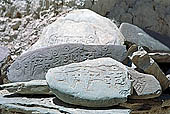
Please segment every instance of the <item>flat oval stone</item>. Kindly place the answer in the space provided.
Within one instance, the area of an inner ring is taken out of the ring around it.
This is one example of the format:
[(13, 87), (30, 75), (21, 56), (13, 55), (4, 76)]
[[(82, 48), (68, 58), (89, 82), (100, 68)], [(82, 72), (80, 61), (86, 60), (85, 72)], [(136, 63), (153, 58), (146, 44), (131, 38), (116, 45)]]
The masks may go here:
[(127, 51), (125, 46), (111, 45), (91, 45), (73, 44), (61, 44), (63, 45), (58, 45), (40, 49), (23, 54), (19, 57), (17, 58), (15, 62), (11, 65), (7, 74), (8, 75), (8, 79), (12, 82), (20, 82), (34, 80), (41, 80), (45, 79), (45, 75), (47, 71), (51, 68), (52, 68), (69, 64), (84, 61), (88, 59), (94, 59), (104, 57), (110, 57), (121, 62), (125, 59), (127, 55)]
[(120, 103), (126, 102), (127, 98), (127, 96), (131, 94), (131, 81), (129, 80), (129, 76), (127, 72), (127, 68), (121, 63), (111, 58), (98, 58), (100, 59), (88, 60), (78, 63), (74, 63), (69, 65), (53, 68), (48, 71), (46, 75), (46, 79), (49, 86), (52, 91), (58, 98), (67, 103), (84, 106), (91, 107), (106, 107), (119, 104)]

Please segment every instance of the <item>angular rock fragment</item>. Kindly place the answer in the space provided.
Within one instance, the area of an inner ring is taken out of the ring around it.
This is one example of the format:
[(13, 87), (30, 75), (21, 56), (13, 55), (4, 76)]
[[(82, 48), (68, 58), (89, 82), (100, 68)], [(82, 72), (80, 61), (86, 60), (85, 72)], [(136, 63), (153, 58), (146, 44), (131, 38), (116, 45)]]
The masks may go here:
[(20, 82), (12, 83), (1, 85), (0, 86), (1, 89), (7, 90), (12, 93), (27, 94), (51, 94), (49, 88), (48, 88), (46, 80), (31, 80), (33, 81), (25, 82)]
[(3, 84), (3, 79), (2, 75), (4, 75), (4, 71), (6, 67), (6, 65), (5, 65), (9, 59), (10, 55), (10, 50), (9, 52), (8, 48), (0, 46), (0, 84)]
[(170, 63), (170, 53), (166, 52), (151, 52), (147, 54), (157, 62), (160, 63)]
[(159, 51), (157, 50), (161, 51), (163, 50), (164, 51), (170, 51), (170, 43), (169, 46), (168, 46), (164, 44), (158, 40), (153, 38), (153, 37), (150, 36), (140, 28), (134, 25), (127, 23), (123, 23), (122, 25), (121, 23), (120, 30), (122, 34), (123, 34), (126, 39), (126, 41), (137, 44), (137, 45), (142, 46), (148, 47), (151, 50), (155, 50)]
[(56, 21), (44, 28), (41, 36), (39, 39), (28, 51), (33, 50), (44, 47), (55, 45), (70, 43), (79, 43), (91, 45), (123, 45), (124, 43), (124, 39), (125, 39), (115, 24), (113, 23), (108, 19), (99, 15), (96, 13), (87, 9), (82, 9), (78, 10), (74, 10), (58, 18)]
[(159, 81), (152, 75), (140, 73), (130, 68), (128, 68), (128, 73), (129, 73), (131, 78), (133, 81), (132, 80), (132, 85), (134, 89), (137, 94), (138, 95), (134, 95), (134, 94), (130, 96), (130, 98), (135, 99), (147, 99), (154, 98), (160, 96), (162, 91)]
[(0, 46), (0, 69), (4, 63), (8, 60), (9, 53), (10, 53), (8, 49), (8, 48)]
[(104, 57), (110, 57), (121, 62), (126, 58), (127, 54), (126, 48), (125, 46), (111, 45), (91, 45), (73, 44), (62, 44), (64, 45), (59, 45), (51, 47), (45, 48), (40, 49), (26, 53), (22, 55), (13, 63), (9, 69), (8, 75), (8, 79), (13, 82), (23, 81), (36, 80), (41, 80), (45, 79), (45, 75), (47, 71), (51, 68), (66, 65), (71, 63), (80, 62), (89, 59), (94, 59)]
[[(128, 50), (129, 55), (130, 54), (129, 52), (131, 52), (130, 58), (135, 65), (140, 69), (142, 69), (145, 73), (150, 74), (154, 76), (155, 76), (155, 78), (159, 81), (162, 88), (162, 90), (164, 90), (168, 88), (169, 84), (169, 82), (165, 75), (162, 71), (158, 65), (148, 54), (142, 47), (136, 47), (137, 48), (133, 47), (132, 47)], [(133, 52), (131, 51), (133, 50), (135, 51)], [(136, 50), (137, 50), (136, 52), (135, 50)]]
[(127, 68), (121, 63), (113, 59), (109, 58), (98, 58), (100, 59), (89, 60), (82, 62), (63, 66), (50, 69), (46, 75), (46, 79), (49, 86), (52, 91), (58, 98), (67, 103), (84, 106), (91, 107), (106, 107), (119, 104), (120, 103), (126, 102), (127, 98), (127, 96), (131, 94), (132, 91), (131, 86), (131, 81), (129, 80), (129, 76), (127, 70)]

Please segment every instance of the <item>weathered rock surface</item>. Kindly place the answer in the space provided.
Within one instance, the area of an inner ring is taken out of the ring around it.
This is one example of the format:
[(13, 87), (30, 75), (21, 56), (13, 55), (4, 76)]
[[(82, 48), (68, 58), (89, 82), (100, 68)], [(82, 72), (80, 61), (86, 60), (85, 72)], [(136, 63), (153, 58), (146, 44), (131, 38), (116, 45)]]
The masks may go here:
[(137, 94), (135, 94), (137, 95), (133, 94), (129, 97), (132, 99), (148, 99), (158, 97), (161, 95), (162, 91), (159, 81), (152, 75), (140, 73), (130, 68), (128, 68), (128, 73), (129, 73), (131, 78), (133, 81), (132, 80), (132, 85), (134, 89)]
[(3, 64), (7, 61), (10, 54), (9, 55), (10, 51), (9, 52), (8, 48), (0, 46), (0, 68), (1, 68)]
[(158, 63), (170, 63), (170, 53), (164, 52), (152, 52), (147, 54), (152, 58)]
[(8, 48), (0, 46), (0, 84), (3, 84), (4, 73), (6, 73), (7, 63), (9, 61), (10, 55), (10, 50), (9, 52)]
[[(131, 54), (130, 57), (132, 61), (138, 68), (142, 69), (145, 73), (150, 74), (154, 76), (155, 76), (155, 78), (159, 81), (162, 88), (162, 90), (164, 90), (168, 88), (169, 84), (169, 82), (165, 75), (162, 71), (158, 65), (147, 53), (142, 47), (136, 47), (137, 50), (136, 51), (134, 50), (134, 53)], [(133, 51), (130, 49), (136, 49), (133, 47), (129, 49), (128, 51), (131, 52)]]
[(51, 68), (52, 68), (65, 65), (72, 63), (79, 62), (89, 59), (94, 59), (104, 57), (110, 57), (121, 62), (126, 58), (127, 54), (126, 48), (125, 46), (111, 45), (91, 45), (73, 44), (61, 44), (63, 45), (58, 45), (50, 47), (40, 49), (33, 51), (31, 51), (22, 55), (10, 66), (8, 74), (8, 79), (13, 82), (24, 81), (45, 79), (45, 75), (47, 71)]
[(24, 51), (26, 50), (33, 44), (37, 41), (44, 27), (51, 23), (55, 20), (56, 20), (57, 16), (53, 14), (46, 17), (47, 18), (39, 19), (35, 20), (33, 17), (29, 16), (25, 17), (21, 19), (15, 18), (17, 19), (5, 18), (0, 17), (0, 45), (7, 47), (8, 47), (9, 51), (10, 49), (12, 59), (14, 59), (18, 56)]
[[(169, 45), (164, 44), (155, 38), (151, 37), (150, 35), (145, 32), (140, 28), (134, 25), (127, 23), (122, 23), (120, 27), (120, 30), (122, 34), (123, 34), (126, 39), (126, 41), (133, 43), (134, 43), (140, 46), (144, 46), (150, 49), (150, 50), (165, 51), (170, 51), (170, 39), (169, 41)], [(168, 39), (167, 40), (168, 42)]]
[(40, 38), (28, 51), (33, 50), (44, 47), (61, 44), (70, 43), (79, 43), (91, 45), (120, 45), (124, 44), (124, 38), (123, 36), (115, 24), (113, 23), (108, 19), (99, 15), (96, 13), (87, 9), (82, 9), (80, 10), (74, 10), (64, 15), (59, 17), (56, 21), (44, 28), (44, 29)]
[(54, 0), (56, 1), (50, 0), (24, 0), (10, 1), (10, 2), (5, 0), (1, 0), (0, 3), (1, 7), (0, 8), (0, 16), (3, 17), (12, 17), (10, 18), (23, 17), (31, 14), (33, 15), (37, 18), (41, 16), (42, 14), (43, 13), (47, 11), (45, 10), (50, 10), (51, 12), (55, 10), (58, 11), (56, 10), (67, 8), (77, 9), (78, 8), (83, 9), (85, 8), (90, 9), (104, 16), (105, 14), (106, 16), (115, 2), (115, 0), (78, 0)]
[(36, 94), (51, 94), (49, 88), (48, 88), (46, 80), (31, 80), (33, 81), (25, 82), (19, 82), (6, 84), (0, 85), (0, 89), (3, 89), (9, 91), (11, 93), (26, 94), (33, 94), (31, 95)]
[(125, 22), (133, 24), (145, 29), (153, 30), (154, 31), (165, 35), (170, 36), (170, 30), (169, 32), (170, 26), (170, 12), (170, 1), (166, 0), (128, 0), (113, 0), (114, 2), (114, 4), (112, 4), (112, 8), (110, 11), (109, 18), (113, 18), (117, 21), (121, 23)]
[(67, 103), (84, 106), (91, 107), (106, 107), (116, 105), (123, 102), (126, 102), (127, 98), (127, 96), (131, 94), (132, 90), (131, 88), (131, 84), (128, 73), (127, 72), (127, 68), (121, 63), (113, 59), (109, 58), (98, 58), (100, 59), (89, 60), (83, 61), (85, 62), (75, 63), (59, 67), (54, 68), (49, 70), (46, 75), (46, 79), (49, 86), (52, 91), (58, 98)]
[(64, 114), (62, 113), (71, 114), (130, 114), (132, 110), (128, 109), (108, 109), (108, 110), (100, 108), (101, 109), (90, 109), (82, 107), (73, 106), (65, 103), (54, 97), (50, 96), (48, 98), (41, 95), (33, 98), (29, 97), (16, 95), (16, 97), (13, 93), (12, 95), (8, 94), (3, 94), (1, 95), (0, 96), (0, 108), (1, 108), (0, 112), (3, 114), (14, 114), (12, 113), (19, 114), (23, 113), (26, 114), (34, 113), (47, 114)]

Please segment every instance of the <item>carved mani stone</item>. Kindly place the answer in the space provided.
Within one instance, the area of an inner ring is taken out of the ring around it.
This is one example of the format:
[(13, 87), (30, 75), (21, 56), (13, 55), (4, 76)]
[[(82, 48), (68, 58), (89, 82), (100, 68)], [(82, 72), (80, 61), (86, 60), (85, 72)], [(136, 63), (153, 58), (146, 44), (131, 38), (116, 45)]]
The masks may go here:
[(29, 50), (33, 50), (44, 47), (55, 45), (71, 43), (79, 43), (89, 45), (123, 45), (124, 43), (125, 38), (114, 23), (108, 19), (104, 17), (103, 17), (96, 13), (87, 9), (80, 9), (78, 10), (74, 10), (64, 15), (60, 16), (57, 20), (46, 27), (43, 30), (42, 34), (37, 42), (33, 45), (31, 47)]
[(132, 85), (136, 93), (136, 95), (134, 94), (130, 96), (130, 98), (135, 99), (148, 99), (158, 97), (161, 95), (162, 91), (159, 81), (152, 75), (140, 73), (136, 71), (131, 68), (128, 68), (128, 73), (129, 73), (132, 80)]
[(65, 65), (72, 63), (80, 62), (89, 59), (94, 59), (104, 57), (110, 57), (118, 61), (122, 62), (126, 57), (127, 53), (126, 48), (125, 46), (107, 45), (91, 45), (73, 44), (61, 44), (63, 45), (58, 45), (45, 48), (37, 49), (38, 50), (28, 52), (22, 55), (13, 63), (9, 69), (8, 74), (8, 79), (13, 82), (24, 81), (37, 80), (41, 80), (45, 79), (45, 75), (47, 71), (51, 68), (52, 68)]
[(46, 79), (49, 86), (52, 91), (58, 98), (67, 103), (84, 106), (91, 107), (106, 107), (119, 104), (120, 103), (126, 102), (127, 98), (127, 96), (131, 94), (131, 81), (129, 80), (129, 76), (127, 72), (127, 68), (121, 63), (111, 58), (98, 58), (100, 59), (89, 60), (83, 61), (85, 62), (75, 63), (59, 67), (53, 68), (48, 71), (46, 75)]

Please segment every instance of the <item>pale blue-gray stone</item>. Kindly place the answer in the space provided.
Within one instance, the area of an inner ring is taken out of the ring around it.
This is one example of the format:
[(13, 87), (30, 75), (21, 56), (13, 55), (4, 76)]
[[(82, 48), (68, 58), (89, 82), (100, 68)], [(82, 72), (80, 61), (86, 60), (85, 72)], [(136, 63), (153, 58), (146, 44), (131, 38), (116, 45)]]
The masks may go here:
[(111, 58), (98, 58), (100, 59), (89, 60), (83, 61), (85, 62), (75, 63), (68, 65), (63, 66), (50, 69), (46, 75), (46, 79), (49, 86), (52, 91), (58, 98), (67, 103), (84, 106), (91, 107), (106, 107), (119, 104), (120, 103), (126, 102), (127, 98), (127, 96), (131, 94), (131, 82), (128, 75), (127, 68), (121, 63)]

